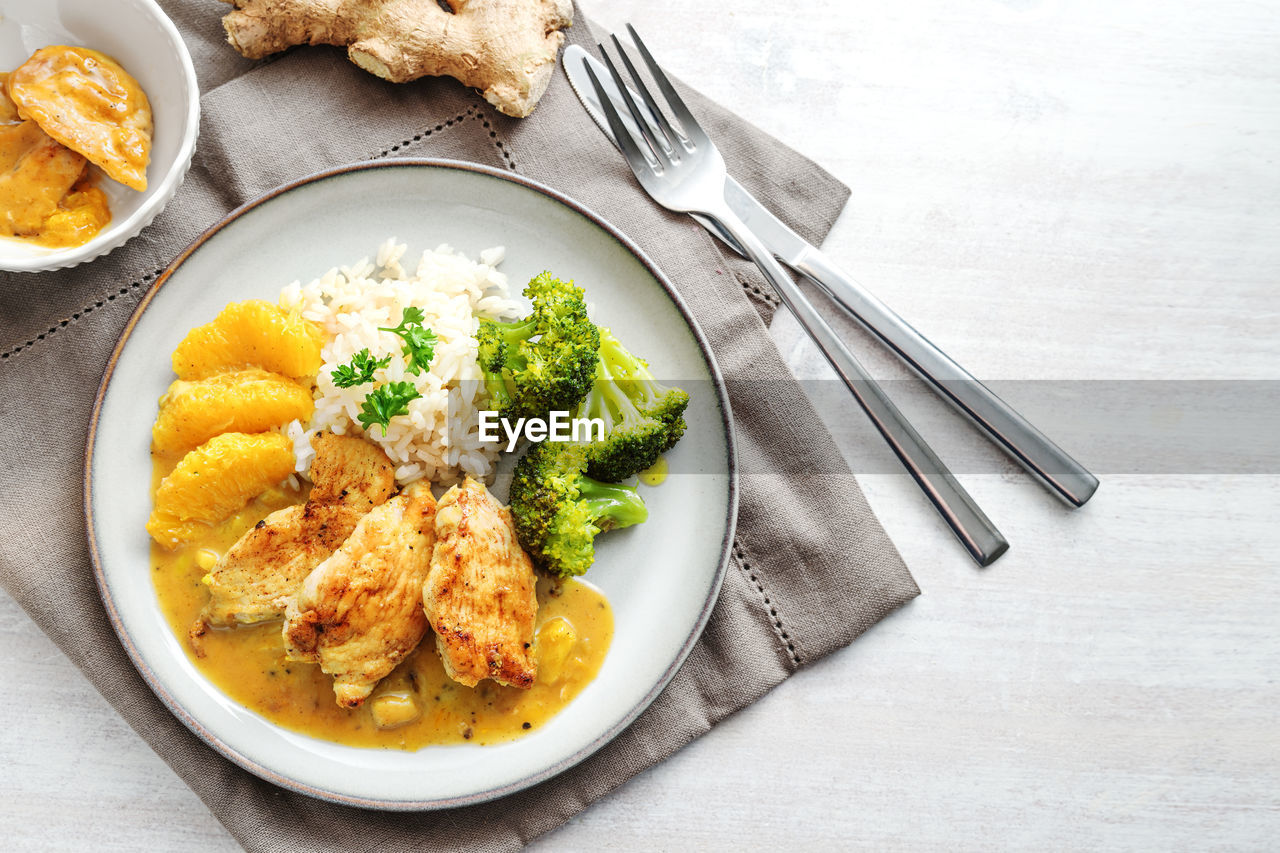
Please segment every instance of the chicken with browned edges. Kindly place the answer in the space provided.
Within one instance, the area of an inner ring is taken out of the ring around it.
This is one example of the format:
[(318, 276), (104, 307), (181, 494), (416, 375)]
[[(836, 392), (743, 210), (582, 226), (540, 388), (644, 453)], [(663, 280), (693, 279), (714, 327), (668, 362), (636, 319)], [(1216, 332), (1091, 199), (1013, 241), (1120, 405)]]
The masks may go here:
[(287, 611), (283, 634), (287, 659), (319, 663), (324, 672), (334, 676), (334, 690), (339, 706), (359, 707), (380, 681), (419, 644), (428, 627), (421, 603), (421, 592), (429, 569), (435, 537), (436, 502), (426, 481), (419, 481), (363, 517), (345, 543), (307, 577)]
[(208, 628), (255, 624), (281, 618), (303, 582), (312, 571), (339, 548), (369, 511), (385, 502), (396, 491), (394, 469), (383, 450), (362, 438), (320, 433), (311, 440), (316, 453), (310, 472), (314, 484), (307, 502), (273, 512), (242, 536), (218, 561), (205, 579), (211, 596), (190, 631), (191, 644), (198, 654), (202, 653), (201, 639)]
[(518, 542), (510, 512), (489, 494), (484, 485), (469, 478), (462, 485), (453, 487), (440, 501), (436, 516), (436, 543), (422, 599), (447, 674), (457, 682), (471, 687), (487, 677), (507, 686), (530, 688), (537, 673), (533, 647), (537, 603), (533, 565)]

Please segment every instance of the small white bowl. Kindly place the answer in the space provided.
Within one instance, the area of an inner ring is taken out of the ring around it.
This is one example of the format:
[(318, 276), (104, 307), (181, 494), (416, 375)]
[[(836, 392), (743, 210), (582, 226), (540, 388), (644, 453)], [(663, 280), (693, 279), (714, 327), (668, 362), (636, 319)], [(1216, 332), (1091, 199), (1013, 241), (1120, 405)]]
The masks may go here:
[(102, 176), (98, 184), (108, 195), (112, 216), (110, 223), (89, 242), (73, 248), (51, 249), (0, 236), (0, 269), (14, 271), (42, 271), (74, 266), (112, 251), (148, 226), (176, 193), (191, 163), (199, 127), (199, 90), (191, 58), (175, 26), (153, 0), (0, 0), (0, 72), (14, 69), (41, 47), (58, 44), (88, 47), (112, 56), (139, 82), (150, 100), (155, 126), (146, 192), (139, 193)]

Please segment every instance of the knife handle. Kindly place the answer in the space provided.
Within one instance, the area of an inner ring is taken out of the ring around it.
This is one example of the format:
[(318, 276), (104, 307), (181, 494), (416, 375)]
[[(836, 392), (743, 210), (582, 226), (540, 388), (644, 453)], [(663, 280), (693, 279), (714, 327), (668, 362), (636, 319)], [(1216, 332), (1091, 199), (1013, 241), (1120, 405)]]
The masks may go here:
[(912, 426), (829, 325), (823, 319), (788, 274), (754, 233), (725, 205), (722, 209), (704, 212), (723, 226), (765, 275), (781, 298), (829, 361), (895, 454), (952, 530), (973, 559), (981, 566), (987, 566), (1008, 550), (1008, 542), (931, 448)]
[(933, 390), (971, 420), (1016, 461), (1039, 479), (1056, 495), (1074, 507), (1083, 506), (1099, 487), (1098, 479), (1033, 425), (871, 293), (847, 276), (817, 249), (807, 248), (789, 265), (812, 281), (931, 385)]

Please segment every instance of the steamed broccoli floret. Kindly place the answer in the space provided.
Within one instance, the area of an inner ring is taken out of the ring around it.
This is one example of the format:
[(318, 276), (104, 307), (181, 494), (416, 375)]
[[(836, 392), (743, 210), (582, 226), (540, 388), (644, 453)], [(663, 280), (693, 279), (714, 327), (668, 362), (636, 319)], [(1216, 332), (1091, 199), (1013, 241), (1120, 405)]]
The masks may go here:
[(588, 472), (592, 477), (609, 482), (618, 482), (652, 466), (661, 454), (675, 445), (687, 428), (683, 413), (689, 401), (688, 393), (678, 388), (667, 388), (656, 381), (644, 361), (631, 354), (607, 328), (599, 328), (600, 356), (592, 389), (573, 416), (580, 418), (600, 418), (605, 424), (605, 438), (587, 445), (589, 463)]
[(541, 442), (530, 447), (516, 465), (510, 491), (510, 507), (520, 541), (535, 563), (544, 570), (566, 577), (585, 573), (594, 560), (594, 539), (600, 532), (641, 523), (647, 519), (647, 509), (635, 490), (628, 486), (601, 483), (585, 475), (587, 463), (586, 447), (558, 442)]
[(599, 336), (595, 326), (588, 318), (582, 290), (570, 282), (563, 282), (545, 271), (529, 282), (523, 293), (533, 302), (533, 312), (522, 320), (508, 323), (482, 319), (477, 332), (478, 358), (491, 404), (503, 418), (546, 418), (551, 410), (571, 410), (589, 392), (598, 360)]

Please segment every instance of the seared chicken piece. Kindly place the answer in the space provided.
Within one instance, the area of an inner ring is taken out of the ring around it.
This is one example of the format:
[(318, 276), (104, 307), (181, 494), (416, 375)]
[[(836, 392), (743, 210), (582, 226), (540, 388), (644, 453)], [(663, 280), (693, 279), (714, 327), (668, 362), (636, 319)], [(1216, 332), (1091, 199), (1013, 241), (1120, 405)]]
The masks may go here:
[(316, 452), (311, 471), (314, 485), (307, 502), (271, 513), (243, 536), (219, 560), (205, 579), (211, 596), (189, 633), (193, 648), (200, 654), (200, 639), (209, 628), (253, 624), (281, 618), (306, 577), (347, 539), (363, 516), (389, 498), (395, 491), (394, 467), (379, 447), (361, 438), (322, 433), (311, 439)]
[(311, 443), (316, 452), (309, 471), (313, 486), (309, 496), (309, 502), (325, 502), (340, 501), (366, 512), (383, 503), (397, 490), (393, 465), (381, 448), (368, 440), (355, 436), (341, 436), (326, 432), (317, 434)]
[(430, 564), (435, 535), (436, 502), (426, 481), (418, 481), (362, 518), (346, 542), (307, 577), (287, 611), (283, 634), (287, 659), (319, 663), (323, 671), (334, 676), (334, 689), (338, 705), (349, 708), (361, 705), (379, 681), (418, 646), (428, 627), (421, 605), (421, 592)]
[(510, 511), (491, 496), (483, 485), (469, 478), (462, 485), (454, 487), (441, 498), (436, 517), (437, 540), (423, 594), (423, 606), (437, 637), (437, 647), (449, 677), (470, 687), (488, 677), (501, 684), (528, 689), (537, 675), (533, 647), (536, 610), (536, 580), (530, 559), (518, 543)]
[(66, 148), (48, 136), (32, 120), (16, 123), (0, 123), (0, 201), (4, 202), (0, 215), (0, 233), (12, 236), (27, 236), (37, 234), (73, 186), (85, 174), (86, 162), (84, 157)]
[(10, 74), (5, 87), (23, 115), (33, 119), (49, 136), (101, 167), (111, 178), (139, 191), (145, 191), (154, 125), (149, 100), (135, 79), (111, 57), (89, 48), (53, 45), (37, 49), (30, 58)]

